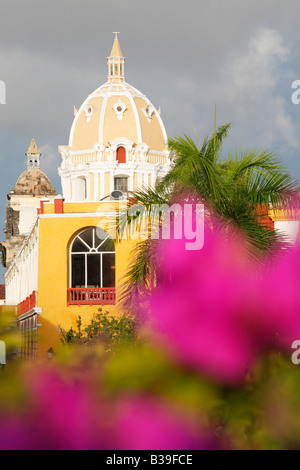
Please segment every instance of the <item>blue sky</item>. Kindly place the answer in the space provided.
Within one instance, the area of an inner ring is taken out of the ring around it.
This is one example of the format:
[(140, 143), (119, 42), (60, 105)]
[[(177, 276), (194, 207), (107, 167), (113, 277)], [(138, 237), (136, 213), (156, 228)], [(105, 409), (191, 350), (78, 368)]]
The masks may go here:
[(169, 136), (187, 133), (193, 136), (196, 130), (199, 138), (213, 131), (214, 107), (217, 103), (217, 125), (232, 121), (233, 127), (223, 149), (225, 154), (238, 148), (267, 148), (277, 154), (295, 177), (300, 179), (300, 107), (291, 103), (292, 82), (300, 78), (300, 30), (299, 26), (300, 4), (298, 0), (250, 0), (187, 0), (183, 2), (175, 0), (84, 0), (21, 0), (0, 1), (0, 79), (6, 83), (6, 105), (0, 104), (0, 220), (1, 230), (5, 225), (6, 195), (25, 168), (25, 153), (33, 136), (43, 154), (40, 167), (46, 172), (57, 191), (61, 191), (57, 168), (61, 162), (57, 146), (67, 144), (73, 117), (73, 106), (78, 107), (90, 92), (106, 81), (107, 75), (106, 59), (110, 52), (113, 40), (113, 31), (118, 30), (122, 51), (126, 58), (126, 81), (145, 93), (156, 107), (161, 107), (163, 121)]

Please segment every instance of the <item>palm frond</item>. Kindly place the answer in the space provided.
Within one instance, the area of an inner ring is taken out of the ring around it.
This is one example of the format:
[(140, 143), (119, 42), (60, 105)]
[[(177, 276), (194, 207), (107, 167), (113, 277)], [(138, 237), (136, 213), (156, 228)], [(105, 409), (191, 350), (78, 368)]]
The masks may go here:
[(236, 151), (235, 154), (230, 154), (228, 159), (224, 161), (225, 165), (227, 162), (233, 180), (239, 178), (243, 175), (248, 177), (250, 172), (252, 173), (254, 172), (258, 174), (269, 174), (281, 172), (284, 170), (283, 166), (281, 162), (275, 154), (266, 150), (261, 149), (257, 150), (250, 150), (245, 149), (245, 150)]
[[(172, 193), (166, 188), (152, 188), (150, 187), (144, 190), (139, 190), (132, 193), (126, 208), (120, 212), (116, 229), (119, 240), (129, 237), (133, 238), (133, 233), (137, 231), (137, 227), (145, 226), (145, 221), (151, 212), (154, 214), (155, 209), (168, 204)], [(153, 222), (153, 216), (152, 218), (152, 224)]]
[(138, 306), (139, 301), (142, 297), (144, 298), (146, 293), (152, 290), (155, 274), (155, 266), (158, 261), (157, 259), (156, 240), (148, 239), (137, 243), (131, 253), (131, 260), (126, 274), (122, 280), (122, 288), (119, 300), (125, 311), (134, 311)]

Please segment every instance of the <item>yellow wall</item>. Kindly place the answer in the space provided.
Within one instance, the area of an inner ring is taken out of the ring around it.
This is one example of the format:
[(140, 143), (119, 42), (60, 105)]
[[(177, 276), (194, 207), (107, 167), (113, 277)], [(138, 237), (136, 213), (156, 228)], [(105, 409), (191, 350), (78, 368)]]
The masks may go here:
[[(76, 320), (79, 314), (82, 318), (83, 324), (87, 324), (93, 315), (97, 313), (100, 306), (67, 306), (67, 290), (69, 286), (69, 245), (76, 233), (87, 227), (99, 226), (105, 230), (113, 237), (112, 222), (108, 223), (109, 218), (93, 217), (72, 217), (58, 216), (60, 217), (41, 218), (39, 232), (39, 259), (38, 282), (38, 293), (37, 306), (42, 308), (42, 314), (39, 318), (40, 325), (39, 332), (39, 342), (38, 355), (44, 357), (48, 349), (55, 346), (59, 340), (58, 328), (59, 324), (65, 329), (76, 326)], [(125, 240), (115, 246), (116, 252), (116, 297), (120, 296), (121, 277), (125, 274), (131, 250), (134, 242)], [(75, 207), (85, 205), (85, 212), (94, 212), (99, 203), (95, 204), (64, 204), (70, 214)], [(104, 306), (103, 309), (117, 314), (121, 313), (117, 306)], [(111, 210), (111, 204), (106, 207)]]

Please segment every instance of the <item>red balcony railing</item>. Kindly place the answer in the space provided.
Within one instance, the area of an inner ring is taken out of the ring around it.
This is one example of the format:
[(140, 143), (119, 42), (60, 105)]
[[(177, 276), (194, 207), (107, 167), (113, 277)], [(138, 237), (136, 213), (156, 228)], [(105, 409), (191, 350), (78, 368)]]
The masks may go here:
[(68, 289), (67, 298), (67, 305), (115, 305), (115, 287), (111, 288), (72, 288)]
[(28, 312), (34, 308), (36, 307), (36, 291), (33, 291), (31, 295), (29, 296), (23, 301), (18, 305), (18, 315), (21, 315)]

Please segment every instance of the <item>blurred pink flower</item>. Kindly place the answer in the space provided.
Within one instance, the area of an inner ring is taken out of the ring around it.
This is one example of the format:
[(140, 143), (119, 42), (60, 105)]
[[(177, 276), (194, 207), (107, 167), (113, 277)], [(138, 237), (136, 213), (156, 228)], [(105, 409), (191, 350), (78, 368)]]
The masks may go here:
[(25, 421), (19, 416), (16, 416), (7, 418), (1, 417), (0, 422), (0, 450), (34, 450), (34, 439), (26, 425)]
[(298, 242), (295, 247), (290, 250), (287, 256), (280, 257), (277, 263), (269, 270), (265, 274), (262, 283), (264, 290), (264, 295), (261, 301), (261, 308), (265, 314), (261, 318), (261, 323), (265, 330), (277, 335), (277, 345), (282, 348), (290, 350), (292, 341), (300, 338), (300, 246)]
[(96, 399), (92, 394), (92, 390), (89, 384), (82, 381), (71, 380), (67, 377), (63, 378), (61, 373), (54, 370), (34, 376), (31, 380), (30, 386), (31, 394), (35, 397), (34, 410), (38, 424), (38, 429), (41, 434), (48, 437), (44, 442), (47, 447), (49, 445), (48, 440), (50, 437), (50, 447), (54, 445), (55, 448), (68, 449), (101, 449), (104, 444), (103, 439), (103, 430), (101, 427), (105, 420), (105, 416), (101, 401)]
[(217, 448), (217, 441), (207, 434), (199, 429), (195, 422), (191, 422), (182, 414), (168, 404), (161, 401), (157, 398), (151, 397), (145, 397), (134, 396), (120, 401), (117, 411), (115, 425), (115, 446), (117, 450), (209, 450)]
[(104, 430), (107, 423), (105, 410), (100, 399), (96, 400), (92, 393), (92, 387), (82, 380), (78, 381), (68, 374), (63, 379), (61, 370), (47, 367), (43, 370), (35, 367), (26, 379), (30, 400), (22, 411), (16, 410), (13, 417), (6, 419), (1, 419), (0, 438), (0, 448), (39, 450), (96, 450), (109, 448), (110, 444), (107, 440)]
[(63, 379), (59, 370), (49, 369), (45, 371), (36, 370), (28, 376), (28, 385), (31, 403), (22, 410), (15, 410), (12, 417), (0, 417), (0, 450), (146, 450), (156, 450), (160, 449), (175, 450), (211, 449), (217, 447), (216, 440), (201, 430), (195, 420), (189, 419), (172, 406), (155, 397), (142, 397), (133, 395), (124, 399), (119, 398), (106, 402), (105, 408), (100, 399), (96, 400), (93, 396), (91, 384), (82, 380), (76, 381), (69, 375)]
[(249, 260), (241, 237), (235, 232), (226, 231), (226, 242), (221, 231), (205, 228), (204, 248), (198, 251), (186, 251), (185, 240), (164, 240), (159, 245), (161, 264), (157, 266), (159, 283), (152, 296), (149, 319), (153, 326), (161, 345), (169, 349), (177, 360), (206, 374), (216, 380), (231, 383), (243, 381), (258, 355), (275, 346), (290, 347), (292, 338), (296, 339), (300, 338), (300, 309), (299, 288), (300, 258), (299, 247), (287, 259), (283, 258), (269, 271)]

